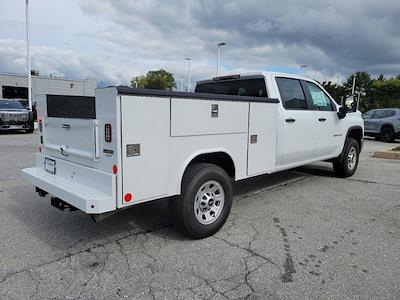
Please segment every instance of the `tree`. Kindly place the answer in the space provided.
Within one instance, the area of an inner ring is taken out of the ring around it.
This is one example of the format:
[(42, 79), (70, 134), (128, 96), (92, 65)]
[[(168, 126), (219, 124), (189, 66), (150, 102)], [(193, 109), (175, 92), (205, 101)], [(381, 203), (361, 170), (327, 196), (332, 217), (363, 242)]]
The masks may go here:
[(167, 90), (173, 90), (176, 86), (175, 80), (172, 73), (166, 71), (162, 69), (154, 71), (150, 71), (145, 75), (140, 76), (136, 77), (131, 80), (131, 87), (150, 89)]
[(346, 96), (346, 88), (342, 85), (337, 84), (333, 83), (330, 81), (323, 81), (321, 84), (324, 88), (336, 101), (336, 102), (340, 104), (341, 102), (341, 98), (345, 96)]
[(385, 81), (385, 78), (383, 74), (380, 74), (378, 78), (377, 77), (377, 81), (381, 81), (381, 82)]
[(363, 91), (367, 93), (370, 91), (373, 81), (373, 80), (368, 72), (362, 71), (358, 71), (358, 72), (351, 74), (348, 78), (344, 85), (350, 95), (352, 89), (353, 83), (353, 78), (355, 74), (356, 76), (356, 91)]

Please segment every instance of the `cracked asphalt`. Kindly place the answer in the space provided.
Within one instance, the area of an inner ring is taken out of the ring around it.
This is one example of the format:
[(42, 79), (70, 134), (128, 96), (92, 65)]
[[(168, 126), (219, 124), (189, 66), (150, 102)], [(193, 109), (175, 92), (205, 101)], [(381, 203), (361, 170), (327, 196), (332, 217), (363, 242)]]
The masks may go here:
[(190, 240), (175, 231), (169, 218), (167, 200), (160, 200), (125, 210), (96, 225), (82, 212), (61, 212), (51, 206), (48, 198), (41, 198), (34, 192), (34, 188), (20, 180), (20, 169), (29, 166), (33, 160), (33, 153), (37, 147), (38, 135), (0, 134), (0, 299), (214, 299), (300, 299), (341, 299), (346, 298), (369, 299), (400, 299), (400, 161), (371, 158), (373, 150), (389, 148), (391, 145), (366, 139), (358, 171), (352, 178), (344, 179), (334, 178), (329, 164), (321, 163), (286, 172), (243, 181), (235, 184), (235, 198), (230, 217), (221, 231), (214, 236), (203, 240)]

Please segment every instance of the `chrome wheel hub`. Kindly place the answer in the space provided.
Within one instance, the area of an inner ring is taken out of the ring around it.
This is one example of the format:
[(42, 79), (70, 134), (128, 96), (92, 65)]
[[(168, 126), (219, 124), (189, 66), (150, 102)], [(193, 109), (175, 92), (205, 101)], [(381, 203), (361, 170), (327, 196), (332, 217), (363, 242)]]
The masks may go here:
[(206, 225), (212, 224), (220, 215), (223, 209), (225, 197), (224, 190), (221, 184), (216, 181), (210, 180), (212, 181), (208, 181), (201, 186), (196, 194), (194, 204), (194, 211), (196, 218), (201, 224)]
[(348, 153), (347, 162), (348, 168), (349, 170), (353, 170), (355, 168), (357, 161), (357, 151), (355, 147), (353, 146), (351, 147), (350, 148)]

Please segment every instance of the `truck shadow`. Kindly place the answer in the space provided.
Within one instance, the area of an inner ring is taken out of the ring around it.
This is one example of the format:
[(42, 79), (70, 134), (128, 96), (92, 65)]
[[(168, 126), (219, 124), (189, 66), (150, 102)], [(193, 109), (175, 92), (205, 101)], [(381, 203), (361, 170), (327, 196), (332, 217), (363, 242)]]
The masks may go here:
[[(123, 210), (99, 223), (94, 223), (89, 216), (82, 212), (60, 211), (50, 205), (50, 198), (39, 198), (30, 186), (24, 185), (19, 188), (24, 191), (10, 190), (8, 196), (12, 199), (19, 199), (18, 203), (12, 203), (6, 206), (7, 213), (14, 217), (27, 228), (34, 239), (46, 244), (55, 250), (68, 253), (83, 250), (104, 243), (108, 243), (127, 236), (132, 236), (136, 234), (152, 232), (162, 228), (172, 227), (156, 234), (164, 235), (168, 232), (169, 238), (183, 240), (188, 238), (175, 232), (169, 213), (168, 199), (166, 198), (137, 205), (129, 209)], [(297, 172), (287, 171), (275, 174), (259, 176), (234, 183), (234, 207), (237, 199), (248, 194), (273, 187), (304, 176)], [(308, 168), (302, 168), (302, 172), (307, 172)], [(308, 172), (315, 172), (314, 169)]]

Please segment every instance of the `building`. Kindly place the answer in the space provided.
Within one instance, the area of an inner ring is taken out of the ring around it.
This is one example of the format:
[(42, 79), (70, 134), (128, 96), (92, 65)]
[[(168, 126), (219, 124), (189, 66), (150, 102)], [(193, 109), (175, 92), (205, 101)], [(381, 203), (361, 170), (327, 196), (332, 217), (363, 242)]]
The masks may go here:
[[(92, 78), (82, 79), (84, 80), (76, 79), (69, 79), (53, 76), (39, 76), (38, 71), (32, 71), (32, 96), (33, 102), (38, 95), (51, 94), (63, 95), (82, 96), (95, 96), (95, 89), (97, 84), (96, 79)], [(28, 79), (26, 74), (0, 73), (0, 98), (11, 98), (28, 99)]]

